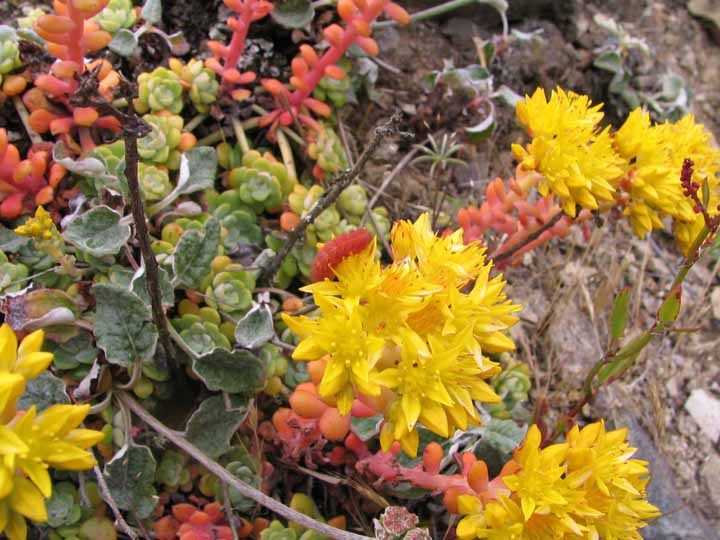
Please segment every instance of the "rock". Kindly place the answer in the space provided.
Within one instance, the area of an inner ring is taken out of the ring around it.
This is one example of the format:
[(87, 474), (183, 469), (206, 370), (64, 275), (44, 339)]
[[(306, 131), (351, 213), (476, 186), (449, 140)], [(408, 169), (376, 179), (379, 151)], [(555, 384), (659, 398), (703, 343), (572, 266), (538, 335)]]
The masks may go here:
[(701, 469), (701, 476), (706, 485), (711, 500), (714, 506), (720, 511), (720, 455), (713, 453), (703, 465)]
[(678, 493), (672, 468), (655, 446), (650, 436), (633, 415), (624, 408), (613, 410), (613, 417), (616, 427), (628, 427), (628, 441), (639, 450), (633, 457), (648, 461), (651, 474), (651, 481), (648, 488), (648, 500), (658, 507), (664, 515), (653, 521), (640, 531), (644, 540), (720, 540), (717, 534), (704, 519), (687, 506)]
[(703, 389), (696, 389), (691, 392), (690, 396), (685, 404), (685, 408), (704, 434), (715, 444), (720, 438), (720, 400), (712, 396)]
[(720, 3), (714, 0), (689, 0), (687, 7), (690, 13), (704, 22), (708, 28), (710, 34), (717, 43), (720, 43)]

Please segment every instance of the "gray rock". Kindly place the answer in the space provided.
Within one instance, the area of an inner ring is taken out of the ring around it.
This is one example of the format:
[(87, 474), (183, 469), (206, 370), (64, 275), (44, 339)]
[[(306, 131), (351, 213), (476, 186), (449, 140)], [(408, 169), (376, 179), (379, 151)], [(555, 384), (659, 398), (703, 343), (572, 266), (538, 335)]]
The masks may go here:
[(703, 465), (700, 472), (703, 480), (705, 483), (710, 496), (711, 501), (718, 511), (720, 511), (720, 455), (713, 453)]
[(715, 444), (720, 438), (720, 400), (712, 396), (703, 389), (694, 389), (685, 404), (685, 408), (704, 434)]
[(675, 485), (673, 469), (656, 448), (650, 436), (647, 432), (634, 417), (626, 412), (614, 410), (614, 419), (617, 426), (626, 426), (629, 431), (628, 438), (632, 446), (637, 447), (638, 451), (634, 457), (648, 461), (651, 472), (652, 478), (648, 488), (648, 499), (661, 510), (663, 516), (653, 521), (645, 528), (641, 530), (642, 537), (646, 540), (720, 540), (716, 531), (700, 516), (687, 506), (678, 493)]

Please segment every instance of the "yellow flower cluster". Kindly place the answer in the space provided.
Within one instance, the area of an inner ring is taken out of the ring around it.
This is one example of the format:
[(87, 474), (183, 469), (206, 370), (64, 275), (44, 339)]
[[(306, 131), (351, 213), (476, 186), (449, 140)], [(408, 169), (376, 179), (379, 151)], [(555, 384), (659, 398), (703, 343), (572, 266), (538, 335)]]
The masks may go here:
[(461, 495), (458, 500), (459, 511), (466, 516), (458, 523), (457, 534), (463, 540), (479, 538), (496, 540), (512, 538), (517, 540), (612, 539), (642, 540), (638, 530), (646, 525), (646, 521), (660, 516), (659, 510), (647, 501), (646, 486), (649, 480), (646, 462), (631, 458), (635, 451), (626, 441), (627, 429), (606, 432), (604, 422), (597, 422), (580, 429), (576, 425), (570, 432), (565, 443), (540, 448), (541, 434), (536, 426), (531, 426), (523, 444), (516, 452), (513, 460), (518, 471), (501, 479), (510, 492), (484, 504), (480, 499), (470, 495)]
[(613, 133), (607, 128), (600, 130), (599, 125), (603, 115), (600, 111), (601, 105), (592, 106), (587, 97), (558, 89), (547, 99), (542, 88), (516, 105), (517, 118), (533, 139), (527, 146), (513, 145), (513, 152), (524, 169), (536, 171), (543, 176), (537, 189), (543, 196), (550, 192), (557, 197), (568, 215), (575, 216), (577, 206), (595, 210), (621, 206), (637, 236), (663, 227), (663, 217), (672, 218), (676, 238), (683, 252), (688, 248), (703, 226), (703, 217), (694, 211), (692, 202), (683, 194), (680, 178), (683, 161), (687, 158), (695, 163), (694, 181), (701, 184), (707, 180), (710, 191), (708, 209), (712, 215), (717, 213), (720, 164), (720, 154), (711, 144), (711, 134), (689, 114), (675, 123), (651, 124), (649, 114), (638, 108), (631, 112), (620, 129)]
[(85, 418), (89, 410), (89, 405), (54, 405), (38, 414), (34, 405), (24, 413), (16, 410), (17, 401), (24, 391), (26, 380), (34, 378), (44, 371), (52, 361), (53, 354), (40, 351), (44, 336), (42, 330), (35, 331), (23, 339), (19, 346), (14, 332), (6, 323), (0, 329), (0, 533), (4, 533), (9, 540), (25, 540), (27, 536), (26, 518), (36, 521), (47, 521), (45, 499), (51, 496), (52, 485), (48, 467), (66, 470), (82, 470), (94, 467), (95, 461), (88, 449), (104, 437), (100, 431), (78, 428)]
[(518, 103), (515, 115), (533, 139), (525, 148), (516, 144), (512, 146), (513, 153), (525, 169), (537, 171), (544, 176), (537, 190), (544, 196), (551, 192), (558, 197), (565, 212), (574, 218), (577, 204), (585, 208), (598, 209), (598, 200), (612, 202), (614, 189), (613, 183), (622, 176), (622, 161), (613, 149), (609, 127), (600, 131), (599, 124), (603, 117), (600, 105), (592, 106), (588, 97), (557, 89), (548, 101), (543, 90), (538, 88), (533, 95)]
[(356, 396), (375, 398), (383, 403), (386, 420), (381, 433), (381, 445), (387, 450), (393, 441), (400, 441), (405, 453), (415, 456), (418, 444), (417, 422), (443, 437), (480, 420), (474, 401), (497, 402), (499, 398), (484, 380), (501, 370), (483, 354), (514, 349), (514, 344), (503, 332), (518, 321), (513, 313), (521, 309), (506, 298), (502, 276), (490, 277), (491, 263), (486, 262), (483, 249), (476, 242), (464, 246), (461, 230), (442, 238), (432, 232), (428, 215), (424, 214), (414, 223), (404, 221), (396, 223), (391, 234), (393, 263), (381, 268), (374, 241), (361, 253), (347, 257), (333, 269), (337, 279), (319, 282), (302, 289), (312, 293), (320, 314), (318, 318), (283, 316), (289, 327), (302, 338), (293, 355), (296, 360), (328, 359), (324, 374), (318, 389), (322, 399), (336, 404), (341, 414), (348, 414)]
[(60, 235), (50, 215), (42, 206), (38, 206), (35, 213), (34, 217), (29, 218), (23, 225), (16, 227), (15, 232), (19, 235), (29, 237), (34, 239), (48, 241)]

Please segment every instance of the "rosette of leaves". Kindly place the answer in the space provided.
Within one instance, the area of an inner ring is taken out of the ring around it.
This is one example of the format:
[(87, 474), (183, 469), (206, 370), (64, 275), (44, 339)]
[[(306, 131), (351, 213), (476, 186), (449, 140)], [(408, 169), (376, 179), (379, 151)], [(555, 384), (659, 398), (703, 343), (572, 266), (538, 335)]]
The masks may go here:
[(24, 17), (18, 17), (16, 20), (18, 28), (32, 31), (35, 23), (40, 17), (46, 13), (42, 8), (36, 7), (30, 8), (26, 6), (23, 9)]
[(227, 349), (231, 348), (230, 340), (221, 332), (219, 325), (202, 318), (202, 316), (193, 314), (186, 314), (180, 317), (172, 319), (171, 324), (191, 350), (198, 355), (206, 354), (219, 347)]
[(240, 318), (252, 306), (252, 293), (255, 287), (255, 277), (240, 264), (230, 264), (213, 276), (211, 284), (207, 287), (205, 302), (211, 307), (233, 318)]
[(327, 242), (337, 235), (347, 231), (341, 224), (341, 216), (337, 209), (333, 205), (323, 211), (317, 218), (312, 225), (307, 228), (306, 243), (311, 246), (315, 246), (319, 242)]
[(511, 361), (506, 365), (504, 365), (503, 370), (491, 379), (491, 381), (494, 391), (500, 396), (501, 401), (497, 403), (487, 405), (487, 409), (493, 417), (500, 419), (509, 419), (513, 418), (513, 412), (517, 411), (517, 407), (529, 399), (529, 393), (532, 385), (530, 375), (530, 371), (528, 365), (523, 363)]
[(284, 526), (280, 521), (275, 520), (270, 523), (270, 525), (260, 533), (260, 540), (299, 540), (295, 530), (289, 527)]
[(366, 190), (361, 186), (357, 184), (352, 184), (340, 193), (336, 203), (337, 208), (344, 214), (351, 223), (358, 225), (366, 210), (368, 199)]
[[(290, 285), (292, 281), (298, 274), (298, 263), (292, 249), (282, 262), (273, 280), (273, 285), (279, 288), (286, 289)], [(266, 236), (265, 240), (266, 246), (276, 252), (282, 247), (283, 240), (276, 232)]]
[(145, 114), (142, 119), (149, 124), (152, 129), (150, 133), (138, 140), (138, 153), (142, 160), (165, 165), (170, 171), (179, 168), (181, 153), (176, 149), (180, 143), (184, 121), (182, 117), (177, 115), (165, 115)]
[(171, 67), (173, 70), (187, 86), (190, 99), (198, 112), (206, 113), (210, 110), (210, 105), (216, 101), (218, 95), (219, 83), (213, 71), (205, 67), (204, 62), (197, 59), (191, 59), (187, 64), (183, 65), (179, 62), (171, 62)]
[(87, 506), (81, 498), (78, 490), (71, 482), (59, 482), (53, 485), (52, 495), (45, 503), (48, 516), (48, 520), (43, 526), (49, 540), (77, 540), (81, 538), (101, 538), (110, 540), (116, 538), (112, 522), (108, 518), (94, 516), (99, 513), (104, 513), (105, 506), (96, 483), (87, 481), (84, 485)]
[(4, 25), (0, 25), (0, 83), (2, 82), (3, 76), (22, 66), (20, 58), (17, 35), (16, 31), (12, 27)]
[(138, 165), (138, 176), (144, 202), (150, 202), (160, 200), (166, 196), (172, 191), (173, 187), (170, 181), (168, 171), (164, 168), (140, 162)]
[(162, 111), (168, 111), (174, 114), (179, 114), (182, 110), (184, 105), (183, 96), (183, 84), (178, 74), (169, 69), (163, 67), (159, 67), (151, 72), (138, 75), (138, 97), (134, 102), (137, 112), (144, 113), (150, 111), (154, 113)]
[(132, 0), (110, 0), (107, 5), (95, 18), (101, 28), (114, 35), (119, 30), (125, 28), (131, 28), (137, 20), (137, 15)]
[[(258, 476), (254, 470), (243, 461), (231, 461), (225, 467), (230, 473), (244, 482), (256, 488), (260, 488), (260, 482)], [(237, 490), (230, 486), (228, 490), (231, 505), (237, 510), (241, 512), (250, 512), (256, 505), (255, 501), (244, 496)], [(213, 477), (212, 488), (215, 496), (218, 501), (224, 499), (224, 490), (221, 482), (217, 481), (217, 477)]]
[(243, 157), (243, 166), (234, 169), (229, 173), (228, 182), (230, 187), (236, 190), (241, 201), (254, 210), (257, 214), (267, 211), (277, 210), (281, 205), (283, 197), (287, 195), (292, 191), (294, 184), (290, 179), (284, 165), (264, 157), (258, 151), (249, 151)]
[(100, 145), (96, 147), (86, 157), (100, 160), (105, 166), (105, 175), (99, 176), (100, 175), (85, 176), (87, 189), (81, 188), (90, 196), (98, 196), (103, 189), (110, 189), (127, 197), (128, 193), (127, 180), (124, 172), (125, 168), (125, 146), (123, 140), (118, 140), (111, 144)]
[(347, 58), (343, 58), (337, 65), (345, 71), (346, 75), (343, 79), (339, 80), (326, 76), (321, 79), (313, 92), (314, 98), (324, 102), (330, 101), (335, 108), (339, 108), (345, 105), (348, 101), (348, 95), (352, 89), (352, 80), (349, 74), (352, 67), (351, 63)]
[[(388, 210), (383, 207), (378, 207), (372, 209), (372, 214), (374, 221), (370, 221), (365, 225), (372, 231), (374, 231), (377, 236), (381, 237), (388, 238), (391, 230), (392, 224)], [(377, 223), (377, 229), (375, 226)]]
[(317, 135), (317, 139), (308, 145), (307, 152), (326, 176), (334, 176), (347, 169), (349, 165), (341, 140), (332, 128), (326, 124), (322, 124), (322, 129)]
[(310, 210), (317, 200), (321, 197), (324, 192), (322, 186), (315, 184), (308, 188), (300, 184), (296, 184), (288, 197), (288, 203), (292, 211), (299, 215), (303, 216), (306, 212)]
[(206, 199), (213, 216), (219, 221), (223, 229), (222, 239), (224, 247), (228, 250), (232, 250), (241, 245), (249, 244), (260, 245), (262, 241), (262, 233), (258, 221), (256, 213), (244, 203), (240, 197), (238, 190), (230, 189), (219, 194), (213, 190), (206, 192)]
[(8, 293), (20, 291), (26, 287), (26, 279), (29, 274), (28, 267), (21, 263), (11, 263), (4, 252), (0, 249), (0, 293)]
[(224, 169), (229, 170), (242, 166), (242, 158), (243, 154), (239, 144), (233, 145), (227, 142), (222, 142), (216, 146), (216, 151), (219, 165)]
[(175, 491), (181, 486), (188, 484), (191, 480), (190, 472), (187, 467), (187, 457), (182, 453), (172, 450), (165, 450), (156, 469), (156, 481), (164, 486), (171, 491)]
[(69, 276), (56, 272), (50, 271), (56, 264), (53, 258), (46, 253), (37, 248), (34, 240), (20, 247), (17, 252), (17, 261), (27, 267), (30, 274), (34, 275), (33, 282), (38, 285), (48, 288), (65, 289), (71, 285), (74, 281)]

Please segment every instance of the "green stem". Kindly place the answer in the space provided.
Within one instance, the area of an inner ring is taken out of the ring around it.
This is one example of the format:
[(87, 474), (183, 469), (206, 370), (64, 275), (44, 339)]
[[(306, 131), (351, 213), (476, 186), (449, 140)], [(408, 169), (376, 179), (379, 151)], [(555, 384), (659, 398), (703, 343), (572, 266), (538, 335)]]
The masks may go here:
[(283, 162), (292, 181), (297, 182), (298, 180), (292, 149), (286, 135), (281, 129), (276, 132), (277, 142), (278, 146), (279, 146)]
[(244, 128), (240, 120), (236, 118), (232, 118), (232, 124), (235, 135), (239, 145), (243, 153), (244, 154), (248, 153), (251, 149), (245, 133)]

